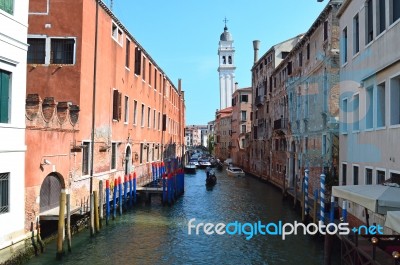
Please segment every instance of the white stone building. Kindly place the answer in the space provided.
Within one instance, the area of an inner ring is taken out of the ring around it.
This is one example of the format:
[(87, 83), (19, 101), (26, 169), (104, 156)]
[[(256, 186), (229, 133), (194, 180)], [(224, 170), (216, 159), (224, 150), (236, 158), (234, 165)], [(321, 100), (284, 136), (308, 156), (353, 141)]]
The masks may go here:
[[(24, 224), (25, 210), (25, 180), (24, 172), (25, 166), (25, 153), (26, 149), (25, 140), (25, 108), (26, 86), (26, 67), (27, 53), (28, 1), (22, 1), (4, 0), (0, 2), (0, 37), (0, 137), (2, 140), (0, 146), (0, 263), (9, 258), (12, 254), (10, 244), (15, 251), (15, 246), (25, 238)], [(38, 168), (40, 161), (38, 161)]]

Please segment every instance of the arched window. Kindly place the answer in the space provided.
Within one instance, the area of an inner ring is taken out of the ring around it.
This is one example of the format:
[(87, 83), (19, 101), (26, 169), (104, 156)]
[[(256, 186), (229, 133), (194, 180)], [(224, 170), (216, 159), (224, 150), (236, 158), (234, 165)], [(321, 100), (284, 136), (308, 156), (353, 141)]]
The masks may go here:
[(231, 64), (232, 64), (232, 57), (230, 55), (228, 58), (228, 63)]
[(222, 56), (223, 62), (223, 64), (226, 64), (226, 57), (224, 56)]

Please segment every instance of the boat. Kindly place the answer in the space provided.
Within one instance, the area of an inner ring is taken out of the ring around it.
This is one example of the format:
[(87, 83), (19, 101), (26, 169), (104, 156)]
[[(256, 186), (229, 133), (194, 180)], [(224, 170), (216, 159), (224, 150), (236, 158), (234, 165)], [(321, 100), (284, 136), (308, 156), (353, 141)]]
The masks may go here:
[(205, 174), (207, 174), (206, 181), (206, 186), (211, 187), (209, 186), (214, 186), (216, 184), (217, 180), (215, 173), (213, 170), (210, 171)]
[(196, 158), (191, 158), (189, 161), (189, 165), (191, 163), (195, 165), (197, 168), (199, 166), (198, 159)]
[(211, 163), (207, 160), (206, 159), (202, 159), (198, 161), (198, 165), (199, 163), (198, 167), (204, 169), (208, 167), (211, 167)]
[(245, 176), (245, 172), (240, 168), (238, 167), (230, 166), (226, 169), (228, 176), (236, 176), (238, 177), (243, 176), (243, 177)]
[(197, 167), (193, 162), (189, 162), (186, 166), (185, 164), (184, 171), (187, 174), (194, 174), (196, 173), (196, 169)]

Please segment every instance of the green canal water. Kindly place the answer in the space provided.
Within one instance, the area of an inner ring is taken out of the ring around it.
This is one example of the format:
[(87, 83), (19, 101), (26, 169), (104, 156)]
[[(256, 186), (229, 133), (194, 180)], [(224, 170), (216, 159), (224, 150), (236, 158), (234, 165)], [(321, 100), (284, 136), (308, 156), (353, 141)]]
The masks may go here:
[[(226, 224), (236, 221), (243, 223), (260, 221), (264, 223), (277, 222), (293, 222), (301, 218), (298, 213), (294, 211), (292, 201), (283, 201), (280, 191), (270, 185), (248, 176), (244, 178), (235, 178), (226, 176), (225, 172), (217, 172), (218, 181), (216, 186), (211, 190), (207, 190), (205, 186), (205, 174), (203, 170), (197, 170), (196, 175), (185, 175), (185, 194), (171, 207), (163, 207), (160, 202), (159, 197), (153, 197), (151, 205), (137, 204), (134, 209), (113, 220), (94, 237), (90, 237), (87, 229), (72, 238), (72, 253), (67, 253), (61, 261), (56, 261), (56, 242), (47, 245), (45, 253), (31, 259), (27, 264), (69, 264), (73, 265), (104, 264), (323, 264), (323, 240), (304, 235), (288, 236), (284, 241), (280, 236), (262, 235), (256, 235), (248, 241), (245, 235), (207, 235), (202, 232), (197, 236), (192, 228), (192, 235), (188, 235), (188, 223), (190, 219), (196, 218), (195, 225), (201, 222), (218, 224), (222, 222)], [(333, 264), (339, 264), (339, 255), (335, 252)]]

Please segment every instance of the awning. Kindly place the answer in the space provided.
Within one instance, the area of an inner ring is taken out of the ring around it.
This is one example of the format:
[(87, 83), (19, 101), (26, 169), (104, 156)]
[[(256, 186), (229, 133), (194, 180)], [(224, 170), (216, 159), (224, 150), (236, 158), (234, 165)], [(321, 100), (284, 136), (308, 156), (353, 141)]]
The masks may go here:
[(397, 232), (398, 233), (400, 233), (400, 211), (388, 211), (387, 214), (385, 222), (385, 226)]
[(381, 185), (350, 185), (346, 186), (332, 186), (332, 195), (336, 197), (342, 198), (360, 205), (376, 213), (382, 214), (386, 214), (387, 211), (400, 211), (400, 188)]

